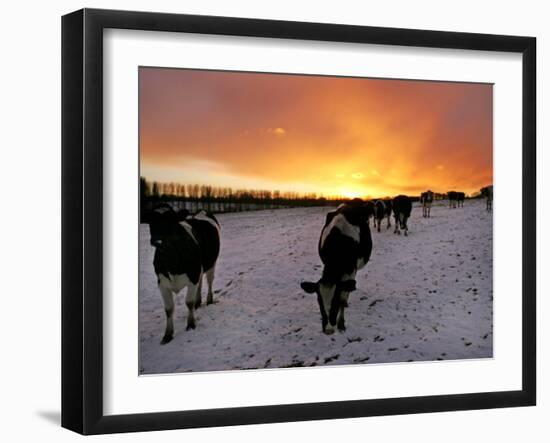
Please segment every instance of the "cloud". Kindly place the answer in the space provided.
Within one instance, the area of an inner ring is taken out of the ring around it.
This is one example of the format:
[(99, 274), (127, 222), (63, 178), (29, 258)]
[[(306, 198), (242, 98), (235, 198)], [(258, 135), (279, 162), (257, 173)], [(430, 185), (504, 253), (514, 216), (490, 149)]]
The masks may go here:
[(286, 133), (285, 129), (278, 127), (276, 128), (270, 128), (269, 127), (268, 132), (275, 134), (277, 136), (284, 136)]

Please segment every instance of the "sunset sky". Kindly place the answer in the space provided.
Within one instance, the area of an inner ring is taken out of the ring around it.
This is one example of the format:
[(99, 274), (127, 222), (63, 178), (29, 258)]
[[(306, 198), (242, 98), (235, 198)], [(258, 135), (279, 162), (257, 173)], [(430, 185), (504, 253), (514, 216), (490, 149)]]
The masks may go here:
[(155, 181), (204, 184), (242, 189), (263, 189), (322, 194), (326, 196), (365, 197), (388, 196), (401, 193), (413, 195), (428, 189), (438, 192), (456, 190), (471, 193), (492, 182), (493, 140), (492, 105), (492, 84), (478, 84), (393, 80), (150, 68), (140, 68), (140, 138), (141, 176)]

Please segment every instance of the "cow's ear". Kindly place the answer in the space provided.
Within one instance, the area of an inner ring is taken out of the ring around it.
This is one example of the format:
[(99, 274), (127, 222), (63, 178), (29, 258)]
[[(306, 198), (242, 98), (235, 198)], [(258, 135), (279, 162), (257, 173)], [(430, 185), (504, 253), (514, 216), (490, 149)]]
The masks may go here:
[(177, 217), (178, 221), (183, 221), (188, 217), (189, 213), (190, 212), (186, 209), (182, 209), (177, 212)]
[(307, 293), (316, 293), (318, 289), (318, 283), (314, 282), (301, 282), (300, 287)]
[(342, 291), (347, 292), (351, 292), (355, 290), (356, 290), (356, 281), (352, 279), (344, 281), (343, 281), (338, 284), (339, 287)]

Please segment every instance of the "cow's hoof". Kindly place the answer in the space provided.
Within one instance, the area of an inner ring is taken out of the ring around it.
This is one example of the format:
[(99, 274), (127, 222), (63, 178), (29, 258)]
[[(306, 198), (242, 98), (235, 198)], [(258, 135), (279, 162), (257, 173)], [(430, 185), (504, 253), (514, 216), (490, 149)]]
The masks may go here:
[(214, 302), (213, 298), (208, 298), (206, 302), (207, 306), (208, 305), (214, 304)]
[(168, 343), (173, 340), (173, 335), (165, 335), (162, 339), (160, 343), (162, 345), (164, 345)]
[(202, 305), (202, 301), (197, 301), (194, 306), (195, 309), (197, 309)]
[(342, 322), (343, 323), (338, 323), (337, 328), (340, 332), (344, 332), (346, 331), (346, 327), (344, 323)]
[(187, 331), (196, 329), (196, 324), (193, 320), (193, 322), (188, 322), (187, 325), (186, 329)]

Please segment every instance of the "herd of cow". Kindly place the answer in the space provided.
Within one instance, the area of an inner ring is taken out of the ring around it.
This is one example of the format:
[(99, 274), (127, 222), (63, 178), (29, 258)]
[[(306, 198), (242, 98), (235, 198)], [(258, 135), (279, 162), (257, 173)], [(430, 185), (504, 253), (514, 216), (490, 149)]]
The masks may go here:
[[(349, 293), (356, 289), (356, 273), (366, 265), (370, 258), (373, 246), (370, 227), (370, 219), (379, 233), (383, 219), (387, 218), (387, 230), (391, 227), (391, 214), (394, 218), (394, 233), (408, 235), (408, 222), (412, 209), (412, 201), (408, 196), (400, 195), (392, 199), (369, 201), (355, 199), (342, 204), (336, 209), (328, 213), (320, 235), (318, 250), (324, 268), (320, 280), (301, 282), (301, 288), (307, 293), (316, 294), (321, 315), (322, 331), (330, 335), (337, 329), (342, 331), (346, 330), (344, 312), (348, 304)], [(203, 210), (191, 215), (185, 210), (177, 212), (167, 203), (154, 208), (149, 219), (150, 243), (155, 249), (153, 264), (166, 315), (166, 329), (160, 344), (170, 343), (174, 335), (174, 295), (187, 288), (185, 302), (188, 309), (187, 330), (196, 328), (194, 312), (202, 303), (201, 293), (203, 277), (207, 280), (208, 287), (207, 304), (214, 302), (212, 289), (216, 264), (220, 250), (220, 225), (215, 216)], [(423, 210), (423, 217), (429, 217), (434, 196), (432, 191), (421, 193), (420, 200)], [(464, 192), (448, 192), (449, 206), (454, 208), (464, 205)], [(488, 212), (492, 207), (492, 186), (490, 196), (486, 196)]]

